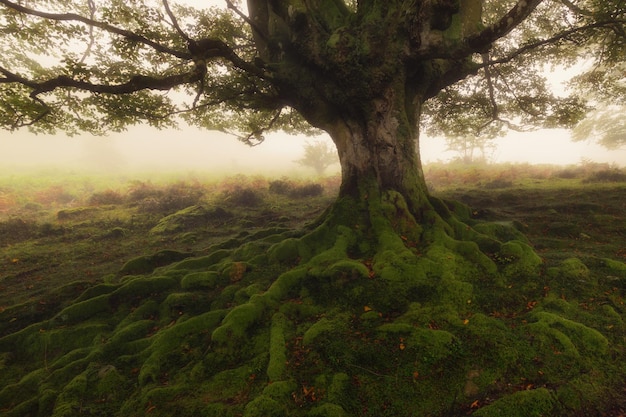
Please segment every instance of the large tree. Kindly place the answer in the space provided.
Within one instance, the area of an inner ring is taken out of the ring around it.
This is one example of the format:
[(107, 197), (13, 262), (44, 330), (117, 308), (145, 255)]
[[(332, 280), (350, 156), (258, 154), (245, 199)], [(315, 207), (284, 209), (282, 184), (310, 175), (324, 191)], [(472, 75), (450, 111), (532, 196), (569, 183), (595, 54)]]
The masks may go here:
[[(71, 304), (38, 324), (9, 323), (1, 344), (3, 363), (8, 386), (0, 394), (6, 415), (179, 415), (262, 416), (285, 415), (453, 415), (501, 397), (482, 415), (557, 415), (592, 401), (576, 389), (608, 354), (607, 337), (572, 318), (558, 299), (538, 313), (526, 313), (528, 292), (541, 293), (541, 260), (515, 228), (475, 221), (466, 207), (429, 196), (416, 147), (422, 113), (475, 126), (477, 131), (527, 124), (570, 125), (579, 119), (583, 107), (577, 99), (553, 97), (544, 87), (540, 64), (549, 57), (570, 63), (587, 44), (620, 51), (624, 23), (621, 2), (553, 0), (482, 1), (478, 0), (270, 0), (226, 1), (227, 8), (203, 8), (139, 0), (17, 2), (0, 0), (1, 43), (0, 86), (1, 125), (12, 130), (25, 126), (37, 132), (108, 132), (142, 121), (161, 128), (178, 121), (236, 133), (247, 143), (262, 141), (265, 131), (319, 129), (327, 132), (336, 145), (342, 169), (342, 183), (337, 200), (318, 221), (302, 232), (266, 231), (233, 248), (232, 241), (200, 258), (184, 261), (148, 277), (134, 277), (93, 287)], [(531, 390), (515, 393), (520, 373)], [(498, 318), (516, 318), (526, 312), (521, 320), (504, 324)], [(471, 353), (481, 349), (494, 353), (478, 358)], [(565, 355), (545, 358), (560, 349)]]

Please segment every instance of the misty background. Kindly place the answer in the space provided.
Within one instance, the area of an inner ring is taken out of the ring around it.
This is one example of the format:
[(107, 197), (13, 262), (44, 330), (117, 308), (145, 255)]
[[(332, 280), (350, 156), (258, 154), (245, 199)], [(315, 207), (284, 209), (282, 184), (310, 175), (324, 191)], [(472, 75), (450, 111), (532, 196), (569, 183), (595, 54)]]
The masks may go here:
[[(30, 169), (54, 168), (116, 173), (146, 171), (206, 171), (219, 174), (313, 175), (312, 169), (300, 165), (294, 161), (303, 155), (305, 145), (319, 140), (331, 142), (328, 136), (312, 137), (281, 134), (268, 135), (264, 143), (254, 147), (249, 147), (228, 134), (189, 127), (179, 130), (158, 130), (146, 127), (136, 126), (125, 132), (99, 137), (86, 134), (72, 137), (61, 135), (35, 135), (25, 130), (14, 132), (0, 131), (0, 168), (4, 171)], [(613, 164), (621, 167), (626, 166), (626, 149), (610, 151), (592, 142), (571, 142), (569, 131), (554, 129), (523, 133), (514, 132), (503, 138), (495, 139), (492, 143), (497, 146), (486, 155), (490, 163), (522, 163), (568, 165), (588, 161)], [(449, 162), (459, 156), (457, 152), (446, 151), (446, 141), (442, 138), (423, 137), (421, 141), (422, 161), (426, 164), (436, 162)], [(339, 171), (339, 165), (335, 164), (326, 171), (328, 175)]]

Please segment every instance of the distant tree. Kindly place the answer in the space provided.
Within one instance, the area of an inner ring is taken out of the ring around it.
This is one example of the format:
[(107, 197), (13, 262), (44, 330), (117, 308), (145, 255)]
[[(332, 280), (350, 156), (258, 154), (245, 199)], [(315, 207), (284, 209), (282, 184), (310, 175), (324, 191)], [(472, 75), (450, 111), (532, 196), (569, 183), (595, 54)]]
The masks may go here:
[(330, 166), (338, 162), (336, 150), (326, 142), (321, 140), (319, 140), (312, 143), (306, 143), (304, 147), (304, 156), (296, 161), (299, 164), (308, 167), (313, 168), (319, 176), (323, 175), (326, 169)]
[[(293, 235), (274, 229), (227, 242), (218, 251), (178, 266), (173, 274), (138, 277), (91, 288), (51, 319), (19, 329), (24, 309), (6, 309), (9, 338), (0, 338), (2, 364), (0, 402), (7, 415), (69, 415), (80, 411), (105, 415), (366, 415), (429, 415), (468, 414), (458, 406), (470, 383), (476, 403), (511, 394), (511, 405), (548, 407), (564, 392), (570, 402), (557, 411), (566, 412), (603, 369), (591, 366), (607, 340), (598, 331), (572, 321), (584, 315), (559, 316), (568, 302), (555, 297), (534, 316), (528, 315), (546, 284), (537, 278), (541, 260), (517, 233), (502, 226), (482, 228), (461, 205), (439, 200), (428, 192), (418, 152), (420, 121), (446, 133), (479, 134), (529, 126), (573, 126), (586, 110), (578, 97), (557, 97), (548, 90), (542, 70), (545, 63), (569, 64), (583, 56), (606, 68), (624, 62), (626, 12), (623, 0), (251, 0), (225, 0), (226, 8), (170, 4), (168, 0), (66, 0), (22, 1), (0, 0), (0, 126), (9, 129), (105, 133), (141, 122), (163, 128), (182, 122), (237, 134), (247, 144), (261, 143), (267, 131), (324, 130), (335, 144), (343, 175), (337, 199), (317, 222)], [(488, 415), (506, 415), (497, 400)], [(477, 351), (490, 351), (489, 360), (475, 362)], [(41, 305), (26, 315), (44, 320)], [(604, 86), (621, 72), (607, 69)], [(489, 287), (489, 297), (476, 296), (483, 287)], [(618, 363), (620, 348), (610, 348)], [(550, 359), (539, 358), (539, 352), (550, 352)], [(520, 382), (535, 389), (519, 391)], [(246, 244), (232, 251), (233, 241)], [(519, 351), (509, 345), (525, 342)], [(202, 271), (188, 276), (186, 268)]]
[[(487, 162), (489, 158), (487, 154), (488, 149), (493, 149), (497, 146), (493, 142), (493, 138), (470, 135), (464, 135), (466, 136), (452, 137), (446, 137), (447, 150), (455, 152), (458, 160), (464, 163)], [(476, 155), (478, 151), (480, 155)]]

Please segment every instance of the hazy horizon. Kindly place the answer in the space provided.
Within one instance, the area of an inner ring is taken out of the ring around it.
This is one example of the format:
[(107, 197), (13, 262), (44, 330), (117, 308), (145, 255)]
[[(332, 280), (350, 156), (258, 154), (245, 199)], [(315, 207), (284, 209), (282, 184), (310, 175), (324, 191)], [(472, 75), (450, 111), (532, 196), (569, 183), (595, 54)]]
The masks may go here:
[[(125, 132), (97, 138), (89, 134), (72, 137), (61, 135), (35, 135), (27, 131), (3, 132), (0, 141), (0, 167), (9, 169), (46, 168), (61, 168), (83, 170), (120, 172), (133, 171), (170, 171), (193, 170), (229, 174), (278, 174), (299, 173), (303, 175), (313, 172), (294, 162), (303, 155), (305, 143), (320, 140), (331, 141), (327, 136), (313, 138), (304, 136), (291, 136), (280, 134), (269, 135), (264, 143), (254, 147), (249, 147), (230, 135), (188, 127), (183, 130), (159, 130), (142, 127), (133, 127)], [(488, 156), (491, 163), (518, 163), (568, 165), (575, 165), (583, 160), (626, 167), (626, 149), (610, 151), (596, 144), (587, 142), (571, 142), (568, 131), (555, 129), (524, 133), (513, 133), (494, 142), (498, 147)], [(448, 162), (460, 155), (451, 151), (446, 151), (445, 139), (424, 137), (421, 141), (421, 154), (423, 163)], [(339, 164), (329, 167), (328, 173), (339, 172)]]

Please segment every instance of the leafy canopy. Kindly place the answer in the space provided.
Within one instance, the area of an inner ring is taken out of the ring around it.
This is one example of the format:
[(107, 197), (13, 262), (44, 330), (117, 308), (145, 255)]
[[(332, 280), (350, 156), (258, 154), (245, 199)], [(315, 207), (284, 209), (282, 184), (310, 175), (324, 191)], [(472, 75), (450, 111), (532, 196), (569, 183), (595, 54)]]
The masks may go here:
[[(120, 131), (130, 124), (145, 123), (158, 127), (172, 126), (181, 121), (212, 129), (232, 132), (250, 144), (261, 142), (265, 131), (279, 129), (295, 132), (312, 129), (302, 118), (304, 97), (317, 85), (298, 84), (302, 69), (314, 68), (336, 82), (350, 83), (359, 64), (369, 71), (371, 82), (383, 82), (399, 67), (376, 62), (381, 52), (361, 49), (374, 43), (351, 41), (348, 35), (381, 40), (391, 35), (403, 38), (402, 42), (380, 44), (407, 67), (427, 60), (431, 71), (445, 68), (424, 96), (431, 99), (424, 111), (426, 126), (432, 131), (456, 136), (486, 134), (493, 137), (508, 128), (525, 129), (532, 125), (573, 127), (588, 110), (582, 96), (591, 89), (605, 97), (624, 97), (625, 5), (621, 0), (487, 0), (391, 1), (387, 2), (327, 0), (303, 1), (248, 0), (247, 7), (240, 1), (224, 0), (225, 7), (197, 7), (166, 0), (52, 0), (30, 4), (0, 0), (0, 112), (0, 126), (8, 130), (28, 126), (34, 132), (53, 132), (60, 128), (70, 133)], [(593, 64), (576, 79), (576, 94), (561, 98), (549, 92), (543, 70), (547, 64), (572, 65), (582, 58)], [(339, 55), (339, 45), (348, 48)], [(408, 82), (419, 83), (417, 76)]]

